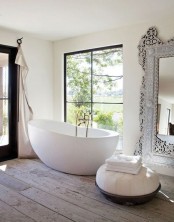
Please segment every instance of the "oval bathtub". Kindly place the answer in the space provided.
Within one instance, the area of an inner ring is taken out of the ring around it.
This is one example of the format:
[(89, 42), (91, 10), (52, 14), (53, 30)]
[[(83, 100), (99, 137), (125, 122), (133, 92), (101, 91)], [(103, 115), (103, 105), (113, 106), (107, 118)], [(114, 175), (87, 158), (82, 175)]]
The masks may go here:
[(99, 167), (104, 163), (105, 159), (111, 156), (114, 152), (116, 148), (118, 141), (118, 133), (111, 131), (107, 130), (88, 128), (88, 136), (86, 139), (85, 135), (86, 129), (84, 128), (78, 127), (77, 138), (75, 135), (75, 126), (64, 122), (60, 122), (49, 120), (31, 120), (28, 124), (28, 129), (30, 141), (33, 148), (35, 152), (41, 160), (48, 166), (56, 170), (61, 171), (67, 173), (79, 175), (95, 175)]

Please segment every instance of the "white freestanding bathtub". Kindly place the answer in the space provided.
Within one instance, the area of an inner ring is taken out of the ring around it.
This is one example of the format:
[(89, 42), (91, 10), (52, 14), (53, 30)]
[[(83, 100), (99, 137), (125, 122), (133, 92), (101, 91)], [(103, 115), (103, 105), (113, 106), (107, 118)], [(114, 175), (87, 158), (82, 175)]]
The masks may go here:
[(78, 127), (77, 136), (76, 135), (76, 127), (70, 124), (64, 122), (60, 122), (49, 120), (31, 120), (28, 124), (28, 128), (30, 141), (33, 148), (36, 153), (41, 160), (48, 166), (56, 170), (61, 171), (67, 173), (79, 175), (95, 175), (99, 167), (104, 163), (106, 158), (110, 157), (114, 152), (116, 148), (118, 142), (119, 134), (113, 131), (89, 128), (88, 131), (88, 138), (85, 137), (86, 129), (84, 128)]

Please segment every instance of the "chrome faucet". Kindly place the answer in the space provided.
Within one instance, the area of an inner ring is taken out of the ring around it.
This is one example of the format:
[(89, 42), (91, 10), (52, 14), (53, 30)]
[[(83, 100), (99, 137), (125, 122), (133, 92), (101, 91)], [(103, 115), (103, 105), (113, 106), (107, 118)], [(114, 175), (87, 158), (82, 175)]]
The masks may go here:
[(86, 129), (86, 138), (88, 135), (88, 130), (90, 118), (91, 113), (88, 114), (84, 113), (83, 112), (83, 117), (81, 118), (80, 116), (80, 119), (78, 114), (77, 112), (76, 119), (76, 137), (77, 135), (77, 130), (78, 126), (82, 125), (83, 123), (85, 125)]

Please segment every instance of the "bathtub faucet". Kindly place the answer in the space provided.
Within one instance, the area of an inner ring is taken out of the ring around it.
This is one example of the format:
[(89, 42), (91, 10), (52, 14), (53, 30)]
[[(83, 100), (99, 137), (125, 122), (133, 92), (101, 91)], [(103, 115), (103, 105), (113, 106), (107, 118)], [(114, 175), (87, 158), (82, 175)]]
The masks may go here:
[(83, 113), (83, 117), (80, 117), (80, 119), (77, 113), (76, 120), (76, 137), (77, 135), (77, 127), (83, 124), (85, 125), (86, 131), (86, 138), (88, 135), (88, 130), (90, 118), (91, 113), (87, 114), (88, 113)]

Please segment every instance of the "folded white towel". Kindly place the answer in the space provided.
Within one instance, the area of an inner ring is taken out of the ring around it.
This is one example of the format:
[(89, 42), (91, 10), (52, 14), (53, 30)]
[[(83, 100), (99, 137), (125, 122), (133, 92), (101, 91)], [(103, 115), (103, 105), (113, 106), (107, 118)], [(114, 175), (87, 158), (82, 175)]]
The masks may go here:
[(105, 163), (115, 166), (123, 166), (130, 167), (134, 166), (135, 168), (139, 166), (139, 164), (143, 163), (142, 162), (142, 160), (141, 156), (127, 156), (122, 154), (120, 155), (114, 155), (109, 158), (105, 160)]
[(111, 166), (114, 170), (114, 167), (116, 169), (131, 170), (137, 170), (137, 168), (138, 168), (143, 165), (142, 164), (141, 162), (135, 165), (133, 165), (127, 166), (126, 164), (122, 165), (115, 165), (108, 163), (106, 163), (107, 166)]
[(138, 174), (142, 166), (142, 164), (141, 164), (136, 168), (132, 169), (134, 168), (119, 167), (116, 167), (112, 165), (108, 164), (106, 164), (106, 170), (109, 171), (120, 172), (130, 174)]

